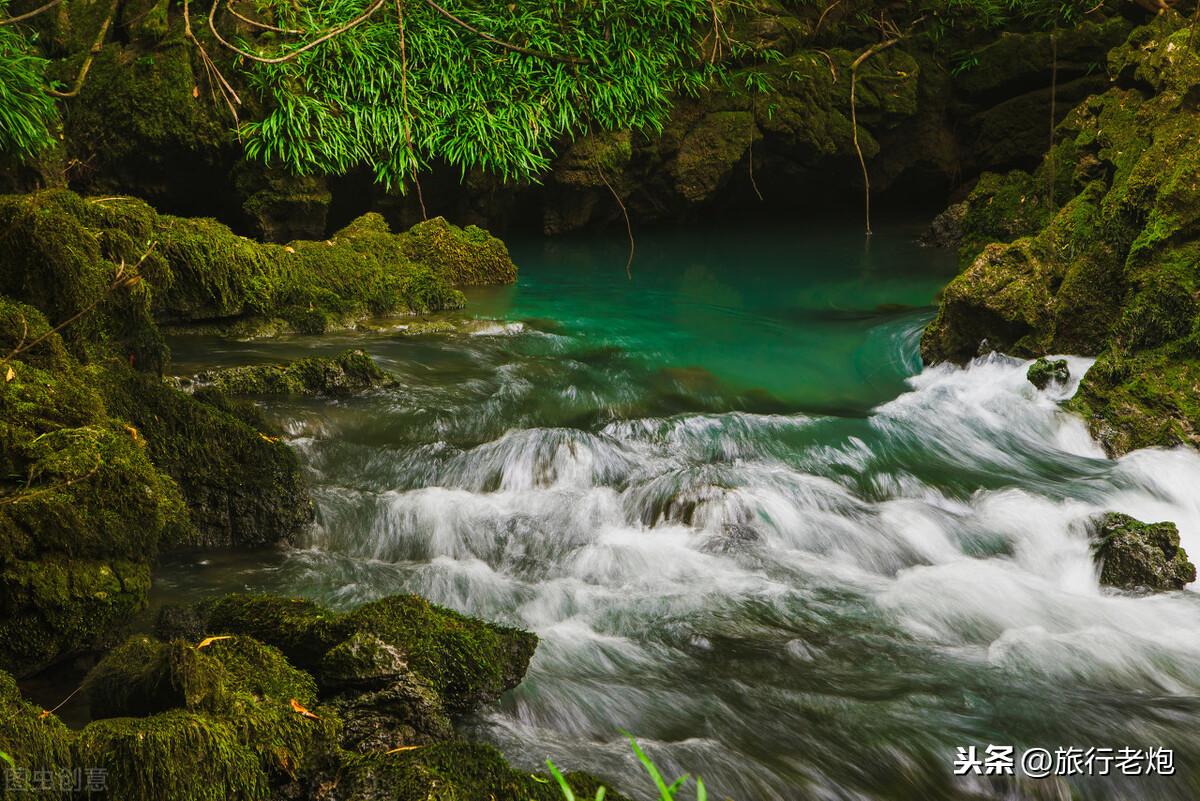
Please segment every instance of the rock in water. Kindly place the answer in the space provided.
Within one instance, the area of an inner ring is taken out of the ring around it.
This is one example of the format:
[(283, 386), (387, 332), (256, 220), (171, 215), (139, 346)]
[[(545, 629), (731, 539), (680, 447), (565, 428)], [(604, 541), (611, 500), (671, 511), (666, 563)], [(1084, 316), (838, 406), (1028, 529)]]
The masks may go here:
[(1030, 367), (1027, 372), (1027, 378), (1038, 390), (1044, 390), (1052, 383), (1065, 384), (1069, 379), (1070, 375), (1068, 365), (1065, 359), (1049, 360), (1045, 358), (1038, 358)]
[(1147, 589), (1155, 591), (1179, 590), (1196, 579), (1196, 569), (1181, 546), (1178, 530), (1174, 523), (1166, 522), (1146, 524), (1124, 514), (1108, 513), (1100, 519), (1098, 529), (1100, 538), (1096, 548), (1096, 555), (1101, 564), (1101, 584), (1122, 589)]

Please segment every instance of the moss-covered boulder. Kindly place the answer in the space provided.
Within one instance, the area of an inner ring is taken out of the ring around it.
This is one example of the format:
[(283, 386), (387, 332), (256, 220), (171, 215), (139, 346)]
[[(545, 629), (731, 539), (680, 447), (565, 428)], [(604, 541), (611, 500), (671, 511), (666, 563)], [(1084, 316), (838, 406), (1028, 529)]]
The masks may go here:
[(1186, 19), (1169, 11), (1136, 31), (1109, 55), (1110, 88), (1081, 102), (1058, 128), (1058, 142), (1033, 176), (1021, 172), (982, 181), (967, 203), (963, 257), (968, 266), (944, 291), (937, 317), (925, 331), (921, 353), (928, 362), (969, 360), (983, 347), (1025, 356), (1067, 352), (1099, 356), (1096, 365), (1085, 375), (1071, 407), (1087, 416), (1090, 429), (1112, 455), (1151, 445), (1200, 444), (1200, 408), (1193, 389), (1200, 381), (1200, 286), (1195, 265), (1200, 261), (1199, 149), (1194, 145), (1200, 114), (1194, 98), (1200, 89), (1200, 51)]
[(185, 387), (210, 388), (229, 396), (319, 396), (342, 397), (372, 389), (391, 385), (395, 382), (363, 350), (347, 350), (335, 357), (311, 357), (284, 364), (258, 365), (216, 369), (203, 371), (184, 383)]
[(1108, 513), (1097, 522), (1096, 557), (1101, 567), (1100, 580), (1103, 585), (1128, 590), (1149, 590), (1156, 591), (1179, 590), (1196, 579), (1196, 569), (1181, 546), (1178, 530), (1174, 523), (1166, 522), (1146, 524), (1124, 514)]
[(29, 674), (55, 661), (111, 646), (138, 612), (145, 608), (150, 587), (150, 568), (146, 562), (70, 559), (55, 556), (36, 559), (7, 561), (0, 571), (0, 666), (19, 675)]
[[(409, 670), (426, 679), (442, 699), (446, 709), (453, 714), (468, 712), (516, 685), (524, 675), (538, 639), (531, 633), (470, 618), (412, 595), (390, 596), (343, 613), (334, 612), (309, 601), (257, 595), (229, 595), (212, 603), (208, 610), (208, 630), (213, 633), (231, 632), (248, 635), (280, 648), (294, 664), (313, 673), (320, 684), (344, 685), (360, 651), (334, 650), (362, 632), (401, 652)], [(379, 671), (374, 661), (363, 662), (366, 676)]]
[[(71, 334), (73, 338), (94, 343), (97, 332), (90, 329), (111, 322), (110, 337), (145, 350), (157, 331), (152, 321), (169, 323), (207, 321), (228, 324), (241, 318), (277, 319), (302, 332), (317, 332), (371, 315), (431, 311), (462, 307), (463, 297), (454, 286), (513, 282), (516, 270), (503, 243), (477, 228), (460, 229), (439, 218), (421, 223), (408, 232), (394, 235), (380, 215), (368, 213), (324, 241), (293, 241), (286, 245), (259, 243), (239, 236), (217, 220), (161, 216), (145, 203), (128, 197), (86, 199), (66, 190), (49, 190), (35, 194), (0, 196), (0, 244), (11, 256), (0, 271), (0, 292), (42, 309), (51, 319), (60, 320), (89, 305), (103, 301), (106, 306)], [(134, 288), (113, 294), (110, 286), (122, 263), (127, 275), (140, 277)], [(105, 314), (109, 302), (128, 295), (139, 307)]]
[[(74, 789), (71, 733), (55, 715), (42, 713), (40, 709), (23, 698), (12, 676), (0, 671), (0, 749), (12, 759), (0, 766), (0, 798), (11, 799), (34, 797), (45, 799), (65, 799), (76, 796)], [(64, 788), (59, 780), (64, 773), (73, 778)], [(53, 779), (48, 784), (41, 779), (48, 775)], [(35, 771), (38, 776), (37, 784), (32, 783)]]
[(1037, 388), (1042, 391), (1052, 384), (1065, 384), (1070, 378), (1068, 362), (1064, 359), (1049, 360), (1045, 358), (1038, 358), (1027, 370), (1027, 380)]
[(57, 334), (51, 335), (43, 314), (32, 307), (0, 298), (0, 350), (6, 353), (47, 335), (37, 347), (16, 354), (4, 366), (5, 380), (0, 381), (0, 667), (23, 676), (59, 659), (109, 645), (147, 600), (150, 566), (160, 547), (192, 538), (194, 531), (179, 486), (153, 464), (143, 435), (123, 421), (112, 417), (96, 384), (103, 368), (78, 362)]
[(77, 749), (82, 760), (108, 769), (109, 791), (115, 797), (141, 799), (170, 797), (189, 799), (266, 797), (268, 789), (309, 777), (336, 760), (340, 721), (332, 709), (318, 705), (314, 680), (291, 666), (278, 650), (242, 636), (190, 643), (179, 640), (166, 643), (141, 635), (131, 639), (100, 662), (84, 682), (94, 720), (80, 733)]
[(227, 410), (198, 400), (152, 377), (115, 369), (103, 375), (100, 385), (110, 412), (136, 428), (153, 463), (178, 483), (196, 532), (189, 544), (259, 546), (293, 539), (313, 518), (314, 513), (295, 453), (275, 437), (258, 430)]

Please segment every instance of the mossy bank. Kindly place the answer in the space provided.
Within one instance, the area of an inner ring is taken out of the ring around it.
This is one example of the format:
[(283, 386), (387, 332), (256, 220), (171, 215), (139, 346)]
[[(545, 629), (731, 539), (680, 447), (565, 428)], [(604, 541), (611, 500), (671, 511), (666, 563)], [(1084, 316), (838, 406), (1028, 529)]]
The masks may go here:
[[(22, 675), (64, 658), (105, 646), (146, 602), (151, 568), (160, 549), (188, 545), (259, 546), (290, 540), (312, 520), (312, 508), (296, 457), (251, 407), (213, 388), (188, 395), (163, 382), (161, 374), (170, 360), (162, 329), (181, 322), (235, 332), (278, 330), (320, 332), (370, 316), (458, 308), (464, 301), (458, 285), (511, 282), (516, 272), (503, 244), (479, 229), (461, 230), (438, 218), (394, 235), (378, 215), (367, 215), (327, 240), (270, 245), (243, 238), (215, 221), (162, 216), (142, 201), (124, 197), (87, 198), (61, 189), (0, 199), (0, 356), (1, 465), (0, 513), (0, 667)], [(369, 357), (345, 356), (327, 376), (316, 364), (294, 368), (287, 376), (348, 390), (381, 377)]]
[(1056, 144), (1036, 172), (983, 176), (968, 200), (963, 215), (962, 259), (967, 269), (944, 290), (937, 318), (926, 331), (921, 350), (927, 362), (946, 360), (962, 362), (990, 349), (1024, 357), (1053, 353), (1078, 353), (1097, 357), (1070, 405), (1086, 417), (1091, 431), (1113, 456), (1145, 446), (1200, 445), (1200, 410), (1194, 389), (1200, 380), (1200, 317), (1197, 304), (1200, 219), (1200, 111), (1195, 100), (1200, 88), (1200, 38), (1194, 37), (1188, 20), (1168, 12), (1135, 32), (1108, 56), (1110, 87), (1078, 104), (1056, 131)]

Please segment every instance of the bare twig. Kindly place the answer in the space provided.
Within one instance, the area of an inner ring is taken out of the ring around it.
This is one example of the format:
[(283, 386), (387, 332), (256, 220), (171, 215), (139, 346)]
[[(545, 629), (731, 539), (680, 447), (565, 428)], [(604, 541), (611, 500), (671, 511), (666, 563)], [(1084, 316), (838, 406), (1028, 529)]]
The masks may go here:
[(280, 33), (295, 35), (302, 35), (307, 32), (303, 30), (283, 28), (271, 25), (245, 16), (237, 11), (233, 5), (233, 0), (226, 0), (226, 7), (228, 12), (233, 16), (243, 22), (257, 28)]
[(826, 50), (817, 49), (814, 51), (825, 57), (828, 62), (833, 80), (836, 84), (839, 78), (835, 62), (831, 55)]
[(597, 163), (596, 168), (599, 176), (614, 198), (620, 209), (623, 215), (627, 231), (629, 243), (629, 251), (626, 266), (627, 278), (631, 280), (631, 267), (635, 253), (635, 241), (630, 218), (626, 207), (624, 203), (605, 175), (602, 167)]
[(715, 64), (723, 53), (722, 39), (724, 35), (720, 22), (720, 17), (717, 0), (710, 0), (712, 26), (711, 30), (704, 38), (701, 43), (702, 47), (708, 41), (710, 37), (713, 39), (712, 49), (710, 53), (710, 63)]
[[(210, 87), (215, 84), (220, 90), (222, 97), (230, 111), (236, 127), (239, 119), (236, 106), (241, 104), (240, 98), (232, 86), (225, 78), (191, 28), (189, 0), (183, 0), (184, 30), (185, 38), (196, 47), (210, 80)], [(218, 3), (214, 2), (213, 6), (214, 11)]]
[(568, 64), (586, 64), (591, 62), (584, 59), (572, 56), (550, 54), (540, 51), (530, 49), (501, 40), (471, 25), (440, 5), (434, 0), (423, 0), (427, 5), (445, 18), (466, 30), (502, 48), (525, 55)]
[(826, 6), (821, 13), (815, 26), (812, 34), (814, 37), (818, 34), (823, 23), (826, 17), (834, 8), (840, 4), (841, 0), (834, 0)]
[[(29, 351), (92, 311), (113, 292), (122, 287), (134, 287), (141, 279), (140, 273), (128, 274), (123, 260), (118, 267), (111, 285), (98, 297), (73, 315), (33, 340), (27, 342), (25, 332), (16, 347), (0, 360), (0, 366), (8, 365), (12, 360), (21, 354)], [(133, 267), (135, 271), (143, 264), (153, 250), (155, 243), (151, 244)], [(27, 333), (27, 323), (25, 327)]]
[(884, 41), (874, 44), (861, 53), (851, 65), (851, 90), (850, 94), (851, 116), (853, 135), (853, 144), (856, 151), (861, 168), (864, 182), (864, 203), (866, 234), (872, 236), (871, 217), (871, 194), (869, 173), (859, 140), (857, 117), (857, 94), (858, 70), (864, 62), (873, 56), (897, 44), (901, 40), (898, 36)]
[[(89, 479), (96, 475), (103, 464), (103, 457), (97, 453), (95, 464), (86, 474), (67, 479), (58, 483), (32, 490), (26, 485), (26, 488), (0, 498), (0, 506), (13, 504), (29, 500), (50, 492), (59, 490)], [(66, 703), (70, 696), (62, 702)]]
[(119, 0), (112, 0), (109, 9), (85, 58), (78, 74), (70, 90), (65, 92), (59, 91), (52, 88), (47, 89), (48, 93), (56, 97), (63, 98), (75, 97), (80, 92), (96, 56), (103, 47), (104, 40), (118, 8)]
[(0, 20), (0, 26), (17, 23), (31, 18), (51, 9), (60, 4), (63, 0), (52, 0), (39, 7), (23, 14), (12, 17), (8, 17)]
[(208, 16), (208, 25), (215, 39), (229, 50), (255, 62), (269, 64), (277, 64), (289, 61), (331, 39), (363, 23), (376, 13), (383, 6), (384, 0), (376, 0), (365, 12), (341, 26), (330, 30), (321, 36), (282, 56), (274, 57), (264, 57), (245, 51), (223, 38), (217, 29), (215, 22), (216, 14), (219, 8), (219, 3), (214, 2)]

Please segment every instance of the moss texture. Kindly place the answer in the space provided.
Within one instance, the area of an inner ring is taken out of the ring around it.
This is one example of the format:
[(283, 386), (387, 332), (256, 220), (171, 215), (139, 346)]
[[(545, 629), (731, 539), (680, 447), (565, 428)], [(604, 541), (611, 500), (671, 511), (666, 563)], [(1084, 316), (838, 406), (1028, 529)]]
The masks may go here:
[(176, 481), (186, 501), (188, 511), (196, 532), (191, 544), (256, 546), (293, 538), (314, 516), (296, 456), (283, 442), (260, 431), (226, 409), (196, 399), (165, 385), (161, 380), (116, 367), (103, 375), (99, 383), (111, 413), (137, 428), (153, 463)]
[(1167, 522), (1146, 524), (1124, 514), (1110, 513), (1102, 517), (1098, 524), (1096, 553), (1101, 565), (1101, 584), (1127, 590), (1180, 590), (1196, 579), (1196, 569), (1181, 546), (1178, 530), (1175, 524)]
[(451, 713), (465, 713), (516, 685), (524, 675), (538, 638), (530, 633), (469, 618), (412, 595), (391, 596), (344, 613), (333, 612), (308, 601), (256, 595), (230, 595), (214, 603), (209, 610), (208, 629), (214, 632), (234, 632), (255, 637), (280, 648), (294, 664), (312, 672), (324, 684), (323, 667), (333, 668), (329, 677), (336, 683), (345, 680), (346, 665), (326, 660), (335, 648), (359, 633), (368, 633), (403, 653), (408, 668), (428, 681)]
[(363, 350), (348, 350), (333, 358), (311, 357), (284, 364), (260, 365), (208, 370), (198, 374), (186, 384), (196, 388), (211, 389), (229, 396), (322, 396), (342, 397), (375, 388), (393, 385), (394, 381)]
[(1199, 444), (1200, 412), (1194, 389), (1200, 379), (1196, 264), (1200, 257), (1195, 238), (1200, 229), (1200, 150), (1194, 145), (1200, 117), (1194, 98), (1200, 87), (1200, 56), (1186, 20), (1172, 12), (1136, 30), (1109, 55), (1113, 87), (1080, 103), (1058, 128), (1058, 142), (1036, 173), (984, 178), (967, 203), (963, 255), (968, 268), (945, 289), (936, 319), (925, 332), (921, 351), (927, 361), (967, 361), (982, 350), (1003, 350), (1023, 357), (1063, 351), (1099, 356), (1071, 405), (1088, 418), (1091, 429), (1113, 455), (1149, 445)]
[[(12, 758), (14, 770), (31, 771), (70, 771), (73, 766), (71, 749), (72, 743), (71, 733), (58, 718), (52, 715), (42, 715), (41, 710), (23, 698), (12, 676), (0, 670), (0, 749)], [(74, 794), (57, 786), (44, 790), (39, 785), (36, 797), (44, 799), (68, 799)], [(0, 798), (13, 799), (33, 796), (32, 792), (4, 788), (6, 783), (0, 783)], [(5, 764), (3, 769), (7, 771), (10, 766)]]
[(1064, 384), (1069, 380), (1070, 375), (1067, 361), (1063, 359), (1051, 360), (1044, 358), (1038, 358), (1029, 368), (1027, 372), (1027, 379), (1036, 387), (1042, 391), (1053, 383)]

